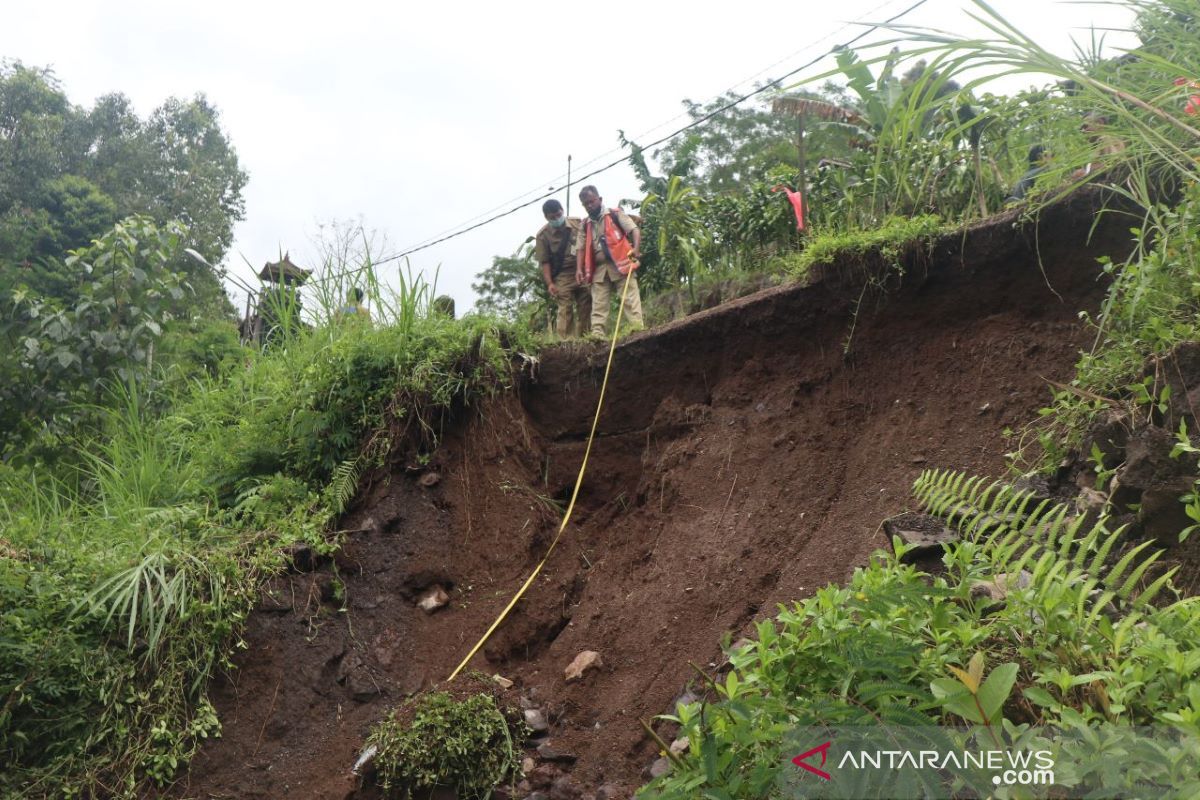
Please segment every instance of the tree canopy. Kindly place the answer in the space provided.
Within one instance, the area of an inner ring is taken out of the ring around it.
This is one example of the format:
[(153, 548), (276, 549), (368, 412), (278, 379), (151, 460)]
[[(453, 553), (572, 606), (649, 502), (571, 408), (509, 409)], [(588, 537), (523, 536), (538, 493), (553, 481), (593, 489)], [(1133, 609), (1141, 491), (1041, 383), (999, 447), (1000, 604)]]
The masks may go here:
[[(221, 128), (217, 109), (201, 93), (188, 100), (169, 98), (145, 120), (138, 117), (127, 97), (116, 92), (99, 98), (90, 110), (72, 104), (52, 70), (0, 61), (0, 296), (8, 297), (22, 284), (35, 294), (70, 304), (77, 296), (84, 279), (64, 262), (69, 250), (87, 246), (127, 215), (146, 214), (158, 225), (181, 221), (188, 231), (184, 244), (201, 252), (210, 263), (219, 264), (232, 244), (234, 224), (245, 217), (242, 192), (247, 180), (231, 142)], [(230, 312), (218, 273), (190, 259), (179, 258), (172, 268), (185, 273), (192, 290), (191, 311), (204, 315)]]

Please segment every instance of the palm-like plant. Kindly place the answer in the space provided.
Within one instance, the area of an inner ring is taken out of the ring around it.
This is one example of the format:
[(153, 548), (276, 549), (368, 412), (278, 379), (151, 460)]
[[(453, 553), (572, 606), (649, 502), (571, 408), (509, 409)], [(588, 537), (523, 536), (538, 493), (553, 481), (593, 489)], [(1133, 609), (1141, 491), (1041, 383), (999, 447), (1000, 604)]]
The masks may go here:
[(655, 216), (657, 224), (657, 248), (661, 267), (677, 281), (686, 282), (693, 304), (695, 301), (694, 277), (703, 267), (702, 252), (711, 239), (700, 214), (700, 197), (692, 188), (685, 185), (677, 174), (668, 180), (664, 194), (649, 194), (642, 203), (642, 212), (645, 217)]

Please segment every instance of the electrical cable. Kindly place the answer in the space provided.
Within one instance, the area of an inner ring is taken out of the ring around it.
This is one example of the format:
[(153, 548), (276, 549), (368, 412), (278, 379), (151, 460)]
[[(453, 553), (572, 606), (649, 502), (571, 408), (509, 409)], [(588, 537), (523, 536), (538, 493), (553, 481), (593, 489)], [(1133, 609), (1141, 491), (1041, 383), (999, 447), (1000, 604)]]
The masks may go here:
[[(410, 246), (418, 247), (427, 243), (434, 239), (473, 223), (505, 207), (511, 203), (519, 202), (533, 193), (542, 191), (539, 186), (550, 186), (546, 191), (558, 191), (562, 189), (567, 173), (560, 173), (554, 177), (539, 183), (538, 187), (519, 194), (463, 222), (445, 229)], [(718, 99), (733, 92), (780, 65), (824, 42), (857, 23), (847, 22), (801, 48), (779, 59), (750, 76), (732, 85), (714, 99)], [(686, 115), (685, 111), (636, 135), (635, 139), (642, 139), (670, 125)], [(576, 169), (584, 169), (624, 149), (618, 146), (574, 167)], [(863, 16), (870, 16), (890, 5), (896, 4), (896, 0), (886, 0), (865, 12)], [(769, 83), (778, 83), (779, 78)], [(571, 184), (578, 183), (574, 179)]]
[[(822, 54), (781, 76), (777, 79), (735, 99), (730, 102), (678, 129), (640, 148), (647, 150), (669, 141), (677, 136), (703, 124), (714, 117), (774, 87), (778, 83), (812, 66), (829, 54)], [(377, 265), (394, 261), (458, 237), (529, 207), (553, 195), (555, 190), (538, 195), (530, 200), (457, 231), (417, 246), (412, 247), (372, 262)], [(925, 4), (929, 0), (918, 0), (906, 9), (881, 23), (874, 24), (848, 41), (835, 47), (831, 52), (850, 46), (884, 25), (892, 23)], [(572, 180), (572, 184), (580, 184), (629, 160), (631, 156), (627, 155)]]

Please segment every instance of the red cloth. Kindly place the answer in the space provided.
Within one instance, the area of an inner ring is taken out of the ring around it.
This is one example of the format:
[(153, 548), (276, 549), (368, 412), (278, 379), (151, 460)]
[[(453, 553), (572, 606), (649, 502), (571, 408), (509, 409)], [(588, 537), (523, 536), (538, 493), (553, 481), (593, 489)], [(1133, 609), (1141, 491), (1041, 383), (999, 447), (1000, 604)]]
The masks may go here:
[[(1195, 116), (1200, 113), (1200, 94), (1193, 94), (1189, 96), (1184, 108), (1184, 112), (1190, 116)], [(1191, 89), (1200, 89), (1200, 82), (1194, 81), (1190, 81), (1185, 78), (1181, 77), (1174, 80), (1174, 85), (1179, 86), (1186, 86)]]
[(804, 218), (804, 207), (802, 194), (787, 187), (782, 185), (778, 185), (772, 189), (773, 193), (782, 190), (786, 193), (793, 208), (796, 219), (798, 231), (805, 229)]

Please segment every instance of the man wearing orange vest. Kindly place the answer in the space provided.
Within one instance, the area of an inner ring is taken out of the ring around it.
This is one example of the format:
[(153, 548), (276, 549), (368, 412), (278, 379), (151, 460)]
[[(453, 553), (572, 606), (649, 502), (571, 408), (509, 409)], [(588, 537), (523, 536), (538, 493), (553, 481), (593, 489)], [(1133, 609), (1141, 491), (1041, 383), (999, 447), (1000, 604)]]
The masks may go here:
[(578, 235), (576, 251), (577, 264), (576, 277), (580, 284), (591, 284), (591, 335), (605, 337), (612, 297), (621, 297), (627, 280), (629, 285), (625, 302), (624, 317), (628, 318), (630, 330), (641, 330), (644, 326), (639, 290), (635, 272), (640, 256), (640, 232), (629, 216), (619, 209), (605, 209), (596, 187), (589, 185), (582, 189), (579, 196), (588, 214)]

